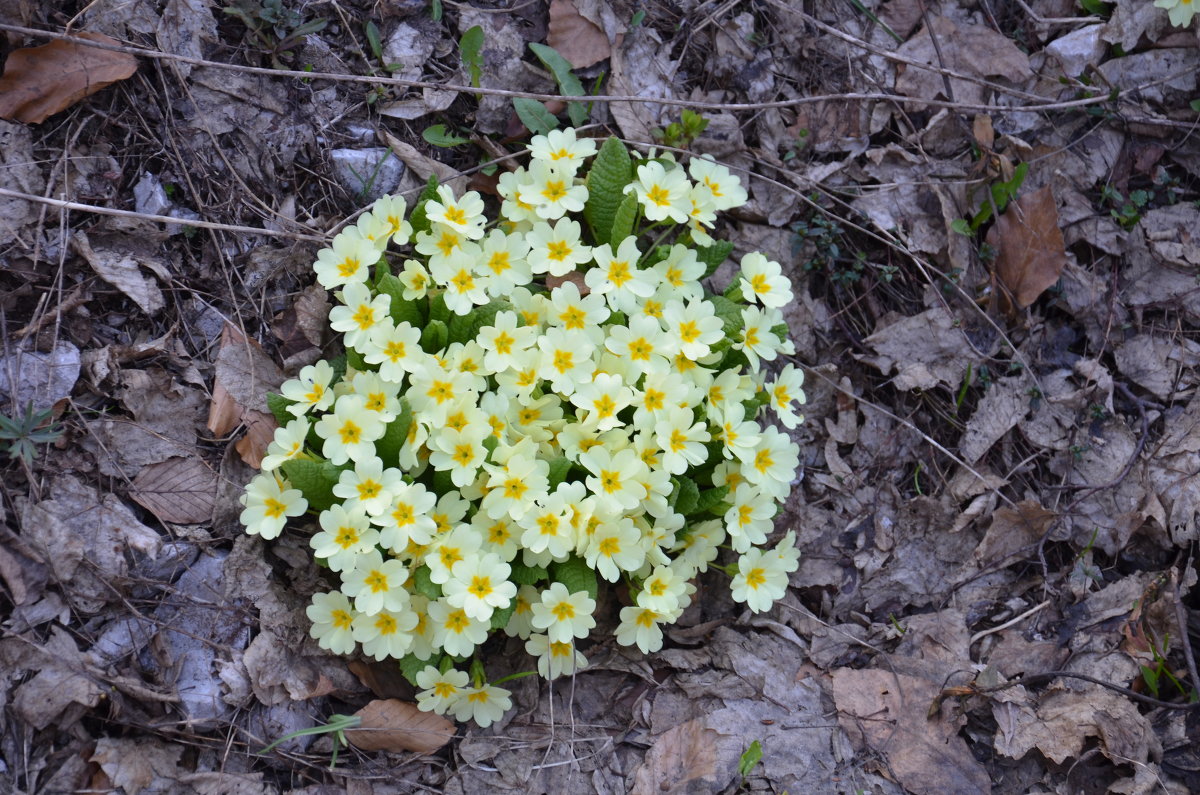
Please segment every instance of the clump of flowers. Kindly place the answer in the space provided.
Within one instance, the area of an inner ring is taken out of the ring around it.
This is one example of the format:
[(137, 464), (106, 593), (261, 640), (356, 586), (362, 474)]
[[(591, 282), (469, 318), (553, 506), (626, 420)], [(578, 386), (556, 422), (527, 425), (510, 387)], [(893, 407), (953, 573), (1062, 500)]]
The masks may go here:
[[(600, 585), (625, 583), (630, 601), (620, 609), (615, 641), (649, 654), (663, 646), (663, 627), (675, 621), (692, 600), (695, 576), (713, 566), (730, 575), (732, 598), (759, 613), (781, 597), (799, 560), (792, 533), (767, 549), (775, 515), (796, 474), (799, 450), (784, 432), (759, 420), (767, 411), (789, 430), (801, 421), (803, 372), (789, 364), (771, 378), (763, 365), (793, 351), (781, 310), (793, 297), (779, 264), (758, 253), (747, 254), (724, 294), (711, 294), (702, 283), (730, 255), (733, 245), (710, 236), (717, 213), (743, 204), (747, 196), (735, 175), (709, 159), (693, 157), (686, 168), (667, 156), (632, 156), (615, 137), (601, 146), (568, 129), (532, 139), (530, 165), (499, 177), (500, 215), (493, 221), (478, 193), (459, 196), (432, 181), (410, 215), (402, 197), (383, 197), (317, 256), (316, 279), (338, 298), (329, 323), (344, 336), (346, 356), (306, 367), (267, 401), (281, 423), (258, 475), (246, 488), (242, 518), (248, 533), (275, 539), (290, 517), (314, 513), (320, 529), (310, 540), (312, 552), (340, 584), (308, 607), (313, 636), (329, 651), (395, 660), (419, 689), (418, 706), (487, 727), (512, 706), (507, 691), (488, 679), (478, 650), (497, 631), (523, 640), (539, 674), (552, 680), (588, 665), (575, 644), (592, 633)], [(715, 562), (724, 547), (737, 556), (725, 565)]]

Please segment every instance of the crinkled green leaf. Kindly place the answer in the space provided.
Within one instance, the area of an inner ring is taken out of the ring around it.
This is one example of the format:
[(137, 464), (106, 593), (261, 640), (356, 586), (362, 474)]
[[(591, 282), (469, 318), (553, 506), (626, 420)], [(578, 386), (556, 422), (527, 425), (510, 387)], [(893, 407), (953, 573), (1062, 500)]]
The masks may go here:
[(707, 247), (700, 247), (696, 249), (697, 257), (699, 261), (705, 264), (705, 272), (701, 278), (706, 278), (712, 275), (725, 260), (733, 250), (733, 243), (722, 240), (716, 240), (713, 244)]
[(276, 393), (267, 393), (266, 397), (266, 401), (268, 408), (280, 426), (285, 426), (291, 421), (297, 418), (287, 410), (287, 407), (295, 404), (296, 402)]
[(490, 628), (493, 630), (501, 629), (507, 625), (516, 608), (516, 601), (514, 598), (506, 608), (494, 610), (490, 620)]
[(626, 196), (622, 192), (632, 179), (632, 163), (628, 151), (620, 140), (614, 136), (608, 138), (600, 148), (587, 175), (588, 198), (584, 208), (584, 215), (592, 231), (594, 239), (599, 243), (609, 242), (613, 237), (613, 227), (618, 210)]
[(552, 491), (565, 479), (572, 466), (571, 461), (564, 456), (561, 455), (549, 461), (548, 488)]
[(390, 299), (389, 315), (395, 324), (407, 322), (415, 328), (421, 328), (424, 324), (424, 320), (420, 305), (417, 301), (410, 300), (403, 298), (404, 285), (399, 279), (389, 273), (382, 275), (377, 284), (377, 292), (388, 295)]
[(724, 332), (727, 338), (733, 339), (739, 336), (743, 328), (742, 309), (738, 304), (722, 296), (712, 296), (707, 299), (714, 307), (715, 315), (721, 319), (724, 325)]
[(618, 206), (613, 218), (610, 236), (608, 241), (614, 250), (632, 233), (637, 216), (639, 204), (635, 192), (626, 193)]
[(459, 342), (465, 343), (476, 338), (480, 329), (494, 324), (496, 314), (501, 311), (512, 310), (512, 304), (505, 300), (496, 300), (476, 308), (466, 315), (455, 315), (450, 318), (448, 325), (448, 338), (450, 343)]
[(527, 97), (518, 97), (513, 99), (514, 108), (521, 121), (528, 130), (535, 134), (545, 134), (558, 127), (558, 122), (554, 115), (549, 112), (541, 102)]
[(421, 232), (428, 232), (431, 228), (431, 224), (427, 217), (425, 205), (428, 201), (437, 197), (436, 189), (439, 183), (436, 175), (431, 174), (425, 186), (416, 201), (409, 220), (415, 234)]
[(413, 572), (413, 587), (416, 592), (422, 594), (431, 601), (435, 601), (442, 597), (442, 588), (431, 580), (431, 569), (426, 565), (422, 565)]
[(333, 487), (337, 484), (342, 470), (325, 460), (294, 459), (282, 462), (281, 469), (292, 487), (301, 491), (308, 503), (310, 509), (319, 511), (326, 510), (339, 500), (333, 493)]
[(699, 489), (695, 481), (685, 475), (681, 475), (671, 479), (675, 481), (675, 486), (670, 501), (676, 513), (686, 516), (695, 510), (699, 496)]
[(595, 571), (588, 566), (584, 560), (573, 554), (566, 561), (552, 563), (549, 568), (550, 578), (563, 584), (570, 593), (585, 591), (594, 601), (597, 597), (598, 591), (598, 585)]
[(534, 585), (546, 578), (548, 575), (547, 568), (538, 566), (528, 566), (515, 560), (511, 565), (512, 570), (509, 579), (512, 582), (518, 585)]
[(446, 324), (440, 320), (430, 320), (422, 333), (420, 341), (421, 347), (426, 353), (435, 354), (441, 353), (446, 347), (448, 343), (448, 330)]
[(369, 365), (366, 361), (362, 353), (352, 347), (347, 347), (345, 351), (345, 361), (347, 366), (353, 368), (357, 371), (376, 370), (377, 368)]
[(398, 666), (401, 673), (410, 684), (414, 687), (420, 687), (417, 683), (417, 675), (432, 663), (430, 660), (422, 660), (412, 653), (401, 658), (398, 662)]
[(439, 293), (429, 299), (429, 319), (445, 322), (449, 321), (452, 314), (445, 301), (444, 293)]
[(729, 492), (729, 485), (723, 485), (704, 490), (699, 492), (695, 505), (691, 513), (700, 513), (709, 512), (716, 506), (722, 503), (725, 497)]
[(400, 397), (401, 413), (386, 426), (384, 435), (375, 444), (376, 453), (384, 463), (385, 467), (397, 467), (399, 453), (407, 437), (409, 429), (413, 419), (413, 414), (406, 397)]

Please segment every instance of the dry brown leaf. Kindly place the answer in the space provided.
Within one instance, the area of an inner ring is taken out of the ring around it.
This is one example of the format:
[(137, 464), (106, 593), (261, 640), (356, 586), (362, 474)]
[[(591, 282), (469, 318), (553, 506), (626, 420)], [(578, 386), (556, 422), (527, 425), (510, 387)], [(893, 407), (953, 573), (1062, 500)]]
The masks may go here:
[(1024, 195), (1010, 205), (988, 233), (987, 240), (997, 251), (995, 276), (1021, 310), (1028, 307), (1047, 289), (1057, 282), (1067, 262), (1067, 257), (1056, 204), (1051, 188), (1047, 185), (1033, 193)]
[(182, 524), (200, 524), (208, 522), (212, 517), (215, 495), (216, 475), (203, 461), (194, 457), (175, 457), (142, 468), (132, 484), (129, 496), (165, 523)]
[(717, 732), (707, 726), (704, 719), (698, 718), (686, 722), (664, 733), (655, 743), (636, 772), (632, 792), (638, 795), (648, 795), (661, 792), (680, 793), (707, 790), (700, 785), (717, 776), (717, 764), (712, 750), (719, 737)]
[(1011, 508), (1005, 507), (995, 511), (991, 524), (984, 538), (975, 551), (975, 557), (984, 565), (990, 566), (1040, 539), (1057, 515), (1033, 500), (1024, 500)]
[(857, 748), (864, 745), (886, 756), (889, 769), (906, 790), (917, 795), (952, 792), (959, 793), (986, 793), (991, 791), (988, 773), (972, 755), (966, 743), (959, 734), (960, 723), (945, 716), (954, 708), (944, 703), (942, 715), (928, 720), (927, 711), (939, 691), (939, 685), (924, 679), (877, 669), (863, 670), (840, 668), (833, 672), (833, 694), (841, 725)]
[(549, 22), (546, 43), (557, 51), (576, 69), (586, 68), (610, 57), (612, 52), (611, 44), (603, 31), (594, 23), (582, 16), (572, 0), (551, 0), (549, 12)]
[(255, 340), (248, 338), (231, 324), (226, 324), (222, 332), (221, 345), (216, 358), (213, 395), (209, 410), (208, 427), (215, 434), (222, 437), (239, 424), (247, 425), (247, 433), (236, 445), (237, 451), (248, 465), (258, 467), (277, 426), (273, 417), (266, 411), (265, 396), (267, 392), (277, 390), (284, 379), (284, 374)]
[[(0, 82), (0, 117), (29, 124), (36, 124), (116, 82), (132, 76), (138, 67), (134, 56), (89, 46), (73, 40), (57, 40), (38, 47), (17, 49), (8, 56)], [(110, 37), (94, 33), (80, 33), (76, 38), (114, 45), (120, 44)]]
[(361, 727), (346, 731), (346, 739), (361, 750), (372, 751), (431, 753), (445, 745), (454, 735), (454, 725), (444, 717), (422, 711), (413, 703), (392, 699), (381, 700), (377, 699), (369, 703), (355, 714), (361, 718)]
[(154, 790), (163, 791), (172, 788), (178, 774), (178, 766), (184, 745), (170, 745), (157, 741), (148, 742), (143, 738), (119, 738), (103, 737), (97, 741), (95, 753), (89, 760), (97, 763), (116, 787), (120, 787), (127, 793), (140, 793)]
[(269, 445), (273, 440), (274, 433), (278, 425), (273, 416), (266, 413), (251, 410), (244, 412), (242, 419), (246, 426), (246, 432), (240, 440), (235, 444), (235, 448), (245, 463), (252, 467), (259, 468)]
[(116, 250), (103, 249), (97, 250), (93, 249), (86, 234), (80, 230), (72, 235), (71, 242), (74, 249), (102, 279), (119, 289), (148, 314), (153, 314), (165, 307), (165, 300), (154, 279), (142, 274), (137, 258), (127, 252)]

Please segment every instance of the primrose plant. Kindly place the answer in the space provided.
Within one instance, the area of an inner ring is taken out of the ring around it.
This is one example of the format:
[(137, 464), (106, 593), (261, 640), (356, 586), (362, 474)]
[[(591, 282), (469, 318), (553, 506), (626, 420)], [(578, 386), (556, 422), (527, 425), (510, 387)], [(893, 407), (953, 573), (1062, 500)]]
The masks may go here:
[(498, 685), (520, 673), (490, 682), (481, 650), (494, 632), (521, 639), (545, 679), (573, 674), (588, 664), (576, 644), (593, 632), (599, 587), (623, 584), (615, 642), (653, 653), (693, 597), (695, 576), (713, 566), (730, 576), (732, 598), (759, 613), (782, 596), (799, 559), (792, 532), (768, 548), (774, 518), (796, 473), (799, 449), (781, 429), (759, 421), (768, 408), (785, 430), (801, 422), (803, 372), (790, 363), (770, 377), (763, 364), (794, 352), (781, 311), (794, 297), (778, 263), (749, 252), (724, 294), (709, 293), (702, 284), (733, 249), (710, 235), (717, 213), (746, 202), (739, 179), (710, 159), (692, 157), (686, 168), (667, 155), (633, 155), (614, 137), (600, 146), (568, 129), (532, 139), (530, 164), (498, 178), (499, 209), (493, 221), (482, 197), (430, 183), (409, 216), (404, 198), (384, 196), (316, 256), (315, 277), (338, 298), (329, 323), (344, 336), (345, 356), (305, 367), (267, 401), (281, 424), (242, 500), (246, 532), (273, 540), (295, 516), (315, 515), (319, 528), (309, 545), (338, 588), (316, 595), (307, 609), (314, 639), (331, 652), (394, 660), (419, 689), (419, 707), (488, 726), (511, 708), (509, 693)]

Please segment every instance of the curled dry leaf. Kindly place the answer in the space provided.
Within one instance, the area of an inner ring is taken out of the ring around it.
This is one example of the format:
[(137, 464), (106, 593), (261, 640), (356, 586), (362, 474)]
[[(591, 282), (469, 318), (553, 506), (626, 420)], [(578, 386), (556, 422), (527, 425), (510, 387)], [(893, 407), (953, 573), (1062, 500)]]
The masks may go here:
[(1045, 186), (1035, 192), (1023, 196), (1008, 206), (987, 235), (987, 240), (997, 251), (995, 276), (1011, 297), (1017, 308), (1023, 309), (1029, 306), (1047, 289), (1057, 282), (1067, 262), (1064, 239), (1060, 228), (1057, 206), (1050, 186)]
[(594, 23), (582, 15), (572, 0), (551, 0), (549, 12), (549, 22), (547, 36), (547, 44), (555, 49), (576, 69), (582, 69), (595, 64), (610, 57), (612, 52), (611, 45), (605, 33)]
[(444, 746), (454, 735), (454, 725), (447, 719), (438, 715), (421, 711), (415, 704), (395, 699), (373, 700), (356, 713), (362, 721), (359, 728), (346, 731), (346, 738), (360, 750), (371, 751), (430, 753)]
[[(36, 47), (19, 49), (9, 54), (0, 83), (0, 117), (29, 124), (36, 124), (116, 82), (132, 76), (138, 67), (134, 56), (86, 45), (77, 40), (63, 39)], [(117, 41), (101, 34), (81, 33), (75, 38), (119, 46)]]
[(129, 496), (164, 522), (176, 524), (200, 524), (208, 522), (212, 517), (215, 495), (216, 475), (203, 461), (194, 457), (173, 457), (161, 462), (143, 467), (133, 482)]

